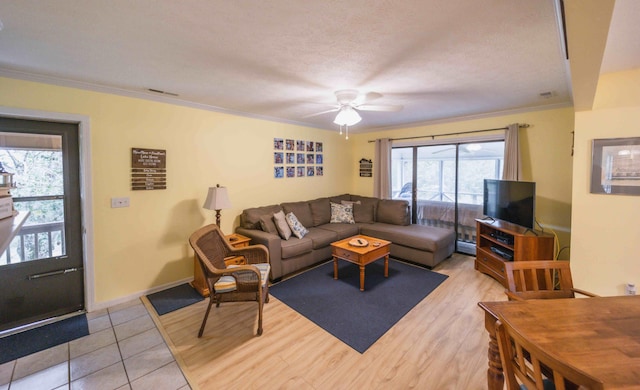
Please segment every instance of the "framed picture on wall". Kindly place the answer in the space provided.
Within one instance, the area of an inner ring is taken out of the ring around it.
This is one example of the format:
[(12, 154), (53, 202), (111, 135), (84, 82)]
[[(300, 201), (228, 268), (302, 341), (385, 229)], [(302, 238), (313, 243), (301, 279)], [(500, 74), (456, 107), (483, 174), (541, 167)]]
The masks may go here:
[(274, 138), (274, 149), (277, 150), (283, 150), (284, 144), (284, 143), (283, 139), (279, 138)]
[(316, 169), (312, 166), (308, 167), (307, 168), (307, 176), (314, 176), (315, 170)]
[(307, 156), (306, 163), (309, 164), (314, 164), (315, 162), (315, 158), (313, 153), (312, 153), (305, 155)]
[(297, 140), (296, 143), (296, 150), (299, 151), (305, 151), (305, 142), (301, 140)]
[(322, 153), (323, 151), (323, 143), (321, 142), (316, 142), (316, 149), (315, 151), (319, 153)]
[(306, 144), (306, 151), (309, 152), (313, 152), (314, 150), (314, 142), (312, 141), (307, 141)]
[(294, 164), (295, 162), (295, 153), (286, 153), (286, 163), (289, 164)]
[(316, 176), (323, 176), (323, 167), (321, 166), (317, 166), (316, 169)]
[(297, 164), (304, 164), (305, 162), (305, 157), (304, 153), (297, 153), (297, 161), (296, 159)]
[(305, 175), (305, 167), (303, 166), (298, 166), (296, 170), (297, 174), (297, 177), (304, 177)]
[(284, 154), (281, 152), (274, 152), (274, 163), (277, 164), (283, 164), (284, 162)]
[(274, 167), (274, 177), (277, 178), (283, 178), (284, 176), (284, 167), (280, 166), (276, 166), (278, 167)]
[(633, 195), (640, 195), (640, 137), (625, 138), (593, 139), (592, 146), (591, 193), (604, 194)]
[(295, 177), (295, 167), (291, 166), (287, 166), (286, 169), (286, 177), (289, 178)]
[(287, 151), (291, 151), (295, 150), (295, 141), (292, 139), (286, 139), (285, 144), (286, 149)]
[(323, 164), (323, 155), (321, 154), (316, 154), (316, 164)]

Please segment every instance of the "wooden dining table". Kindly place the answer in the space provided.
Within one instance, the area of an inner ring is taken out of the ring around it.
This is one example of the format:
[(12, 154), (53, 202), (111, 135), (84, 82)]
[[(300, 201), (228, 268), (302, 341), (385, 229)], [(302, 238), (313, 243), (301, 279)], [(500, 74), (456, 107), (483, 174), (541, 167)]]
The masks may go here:
[(602, 381), (607, 389), (640, 389), (640, 296), (607, 297), (515, 301), (483, 302), (477, 304), (485, 311), (485, 327), (489, 334), (489, 347), (488, 351), (489, 367), (487, 372), (488, 388), (492, 390), (503, 390), (504, 380), (495, 330), (497, 319), (506, 320), (521, 334), (544, 350), (567, 364), (583, 371)]

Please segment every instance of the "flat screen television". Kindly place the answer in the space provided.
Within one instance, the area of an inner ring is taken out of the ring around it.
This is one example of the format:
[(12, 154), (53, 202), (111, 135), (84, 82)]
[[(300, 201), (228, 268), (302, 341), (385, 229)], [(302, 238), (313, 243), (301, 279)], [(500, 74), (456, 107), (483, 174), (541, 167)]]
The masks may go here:
[(535, 182), (512, 181), (492, 179), (484, 179), (484, 186), (483, 214), (489, 217), (505, 221), (522, 226), (526, 228), (533, 229), (535, 217)]

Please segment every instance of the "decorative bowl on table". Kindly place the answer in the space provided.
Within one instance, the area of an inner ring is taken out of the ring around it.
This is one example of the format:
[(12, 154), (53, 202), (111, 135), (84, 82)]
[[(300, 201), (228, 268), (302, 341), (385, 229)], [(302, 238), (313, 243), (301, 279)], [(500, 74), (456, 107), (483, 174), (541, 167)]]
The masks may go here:
[(349, 241), (349, 245), (357, 247), (365, 247), (369, 245), (368, 241), (364, 239), (360, 238), (355, 238)]

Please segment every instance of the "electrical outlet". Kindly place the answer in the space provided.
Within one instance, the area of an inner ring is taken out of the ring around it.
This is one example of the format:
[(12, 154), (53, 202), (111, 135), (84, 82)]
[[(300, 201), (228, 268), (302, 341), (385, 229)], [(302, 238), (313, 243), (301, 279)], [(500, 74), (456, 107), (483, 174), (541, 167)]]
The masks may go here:
[(129, 198), (127, 197), (121, 197), (119, 198), (111, 198), (111, 208), (118, 208), (129, 207)]
[(627, 283), (625, 287), (625, 291), (626, 295), (636, 295), (636, 287), (634, 283)]

